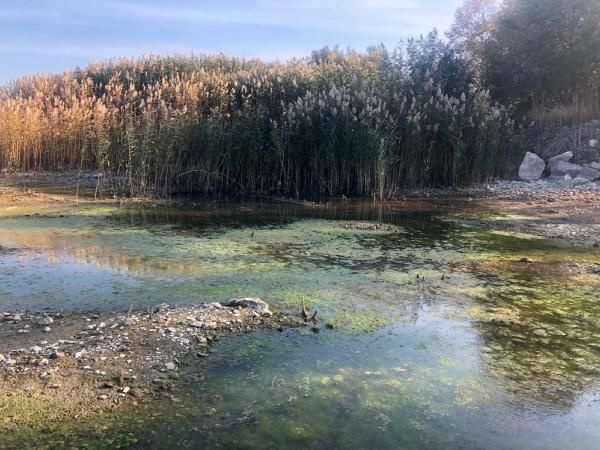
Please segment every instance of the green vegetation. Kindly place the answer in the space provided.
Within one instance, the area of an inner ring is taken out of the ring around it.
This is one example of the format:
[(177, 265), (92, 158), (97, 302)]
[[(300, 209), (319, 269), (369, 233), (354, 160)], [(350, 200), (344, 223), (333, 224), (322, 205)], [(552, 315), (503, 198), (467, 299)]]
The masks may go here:
[(477, 75), (478, 82), (490, 90), (494, 99), (504, 104), (511, 104), (519, 115), (575, 106), (574, 111), (596, 114), (600, 111), (600, 51), (600, 2), (594, 0), (465, 0), (463, 6), (457, 10), (455, 23), (448, 35), (452, 46)]
[(0, 89), (0, 170), (98, 170), (104, 175), (97, 187), (109, 187), (120, 195), (167, 195), (178, 192), (263, 194), (302, 197), (343, 194), (385, 197), (404, 188), (428, 186), (451, 186), (483, 181), (506, 174), (512, 164), (509, 138), (514, 125), (511, 118), (538, 117), (549, 109), (575, 112), (600, 110), (599, 81), (600, 3), (595, 0), (465, 0), (445, 43), (435, 33), (405, 42), (392, 52), (381, 45), (361, 53), (324, 48), (307, 57), (280, 64), (218, 56), (145, 57), (140, 59), (119, 59), (60, 74), (22, 78)]
[(137, 60), (116, 60), (67, 73), (19, 79), (0, 91), (0, 168), (18, 170), (98, 169), (107, 175), (105, 182), (123, 194), (145, 194), (164, 195), (175, 192), (263, 193), (299, 197), (345, 193), (383, 197), (401, 188), (429, 185), (453, 185), (486, 180), (502, 173), (508, 154), (507, 144), (512, 124), (504, 109), (492, 102), (485, 90), (479, 88), (453, 50), (433, 33), (424, 38), (409, 41), (392, 53), (383, 47), (372, 48), (364, 54), (324, 49), (305, 59), (294, 60), (285, 64), (243, 60), (224, 56), (148, 57)]

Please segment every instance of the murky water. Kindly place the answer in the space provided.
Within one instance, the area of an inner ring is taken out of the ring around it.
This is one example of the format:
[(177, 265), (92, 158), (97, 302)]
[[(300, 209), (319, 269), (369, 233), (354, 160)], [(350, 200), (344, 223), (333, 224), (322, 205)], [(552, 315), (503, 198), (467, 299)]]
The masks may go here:
[[(401, 203), (381, 207), (368, 203), (336, 202), (324, 208), (248, 201), (244, 202), (199, 202), (186, 208), (90, 209), (64, 217), (0, 217), (0, 296), (4, 308), (102, 310), (159, 303), (218, 301), (237, 296), (259, 296), (280, 309), (298, 309), (302, 299), (337, 328), (314, 335), (309, 331), (263, 332), (222, 341), (211, 357), (188, 370), (178, 402), (167, 401), (136, 412), (127, 411), (103, 424), (71, 424), (67, 431), (46, 435), (48, 444), (67, 442), (92, 446), (276, 448), (597, 448), (600, 437), (600, 252), (590, 247), (571, 246), (522, 234), (507, 234), (494, 228), (495, 216), (467, 204)], [(379, 224), (375, 229), (364, 229), (355, 222)]]

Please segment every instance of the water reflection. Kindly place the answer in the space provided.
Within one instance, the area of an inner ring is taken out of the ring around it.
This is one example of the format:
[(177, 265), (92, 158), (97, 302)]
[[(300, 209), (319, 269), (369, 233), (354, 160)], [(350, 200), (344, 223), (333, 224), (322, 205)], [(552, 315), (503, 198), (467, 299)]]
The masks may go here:
[[(168, 447), (167, 435), (191, 446), (270, 447), (487, 447), (525, 447), (531, 438), (545, 446), (575, 443), (582, 449), (599, 438), (594, 404), (600, 381), (600, 303), (599, 251), (478, 227), (475, 219), (463, 224), (454, 213), (468, 205), (405, 202), (380, 207), (369, 203), (333, 202), (325, 207), (257, 202), (202, 202), (186, 208), (150, 207), (114, 210), (99, 216), (0, 219), (0, 292), (9, 307), (121, 308), (163, 301), (217, 301), (240, 295), (261, 296), (280, 308), (297, 308), (303, 299), (339, 329), (316, 336), (267, 334), (232, 341), (204, 367), (195, 368), (192, 375), (204, 374), (206, 382), (189, 384), (190, 401), (179, 406), (177, 422), (169, 421), (172, 404), (137, 438), (146, 444)], [(383, 223), (386, 227), (360, 228), (362, 222)], [(498, 428), (514, 435), (509, 440), (497, 435)]]

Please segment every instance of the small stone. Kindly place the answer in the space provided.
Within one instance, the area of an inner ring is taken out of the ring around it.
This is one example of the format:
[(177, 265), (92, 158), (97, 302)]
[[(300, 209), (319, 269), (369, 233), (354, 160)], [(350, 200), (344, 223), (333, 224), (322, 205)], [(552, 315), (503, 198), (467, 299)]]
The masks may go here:
[(593, 148), (597, 148), (599, 146), (600, 142), (596, 139), (591, 139), (589, 142), (589, 147)]
[(47, 326), (43, 328), (43, 331), (47, 333), (51, 331), (51, 328), (48, 326)]
[(3, 362), (5, 362), (6, 361), (6, 357), (2, 354), (0, 354), (0, 363)]
[(170, 305), (166, 303), (162, 303), (160, 304), (155, 306), (153, 310), (153, 313), (160, 313), (170, 309)]
[(108, 399), (108, 396), (104, 394), (103, 394), (99, 396), (98, 397), (99, 400), (104, 400)]
[(174, 363), (173, 362), (169, 362), (165, 364), (165, 368), (170, 371), (172, 371), (176, 369), (176, 367)]
[(44, 316), (44, 317), (38, 320), (36, 324), (44, 326), (52, 324), (54, 321), (54, 319), (52, 317), (48, 316)]
[(38, 362), (39, 366), (47, 366), (49, 363), (48, 359), (44, 358)]
[(236, 299), (232, 299), (227, 302), (223, 304), (223, 306), (230, 307), (239, 307), (252, 308), (258, 313), (262, 315), (273, 315), (269, 308), (268, 304), (259, 298), (238, 298)]
[(75, 353), (74, 355), (75, 359), (79, 359), (80, 358), (84, 355), (86, 354), (86, 350), (82, 350), (80, 351)]
[(30, 348), (30, 351), (33, 353), (39, 353), (43, 350), (42, 347), (38, 346), (34, 346)]

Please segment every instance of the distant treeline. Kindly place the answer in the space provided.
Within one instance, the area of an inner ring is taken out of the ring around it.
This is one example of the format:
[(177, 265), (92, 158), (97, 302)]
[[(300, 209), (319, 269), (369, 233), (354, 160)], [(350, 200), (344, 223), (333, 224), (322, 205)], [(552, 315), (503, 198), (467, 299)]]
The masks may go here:
[[(488, 60), (479, 46), (481, 35), (460, 35), (455, 28), (448, 42), (442, 41), (435, 32), (424, 38), (409, 40), (392, 52), (379, 45), (363, 53), (325, 49), (313, 52), (312, 56), (283, 63), (270, 63), (219, 56), (144, 57), (136, 60), (120, 59), (61, 74), (20, 78), (0, 91), (0, 170), (99, 170), (122, 195), (166, 195), (176, 192), (261, 193), (300, 197), (341, 194), (386, 196), (401, 189), (425, 186), (452, 186), (487, 180), (505, 173), (510, 159), (509, 143), (514, 124), (510, 116), (510, 104), (516, 104), (521, 97), (498, 96), (508, 107), (500, 106), (487, 87), (489, 72), (482, 70)], [(489, 7), (484, 0), (469, 0), (466, 6)], [(457, 13), (457, 23), (469, 13), (464, 8)], [(480, 17), (481, 10), (470, 8)], [(493, 35), (487, 30), (486, 39)]]

